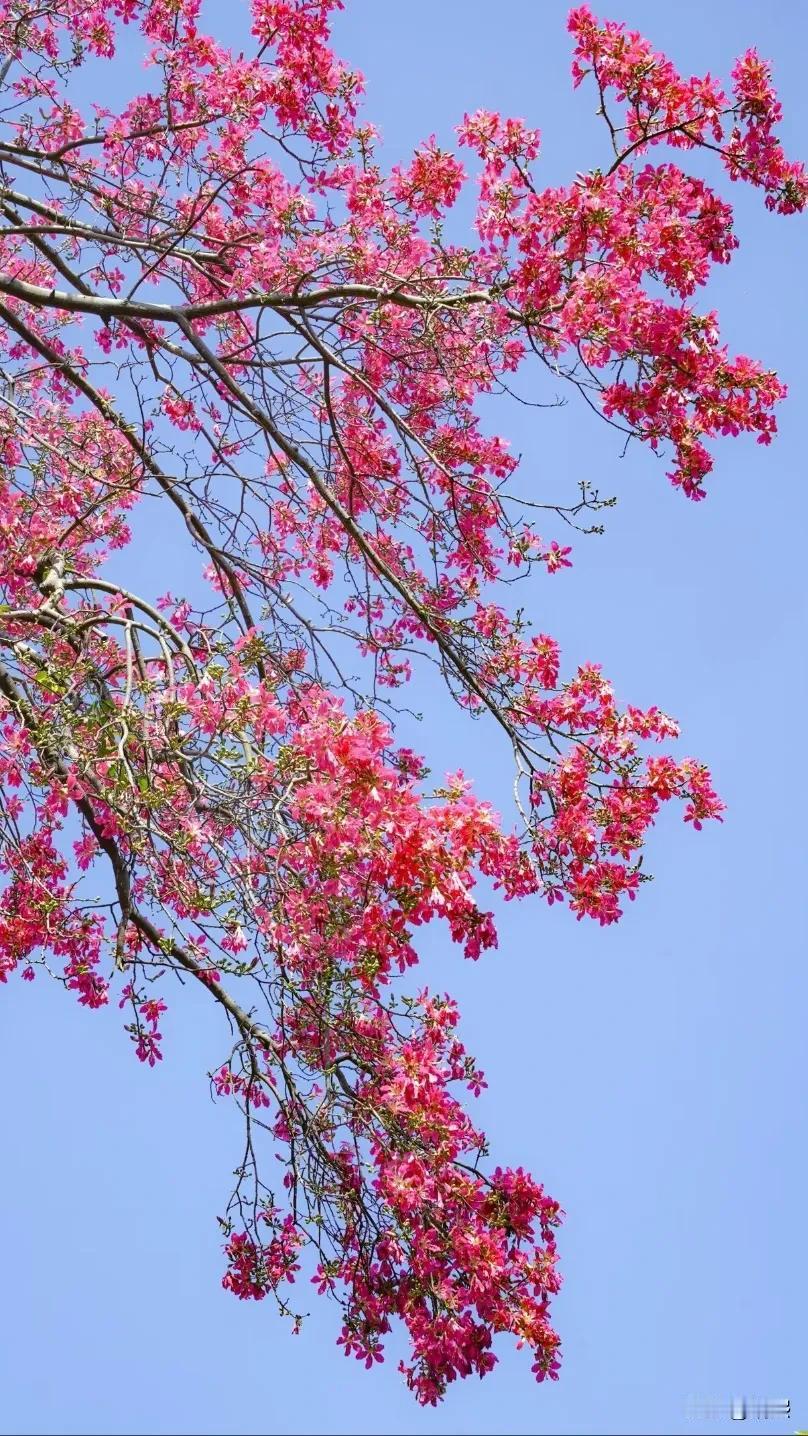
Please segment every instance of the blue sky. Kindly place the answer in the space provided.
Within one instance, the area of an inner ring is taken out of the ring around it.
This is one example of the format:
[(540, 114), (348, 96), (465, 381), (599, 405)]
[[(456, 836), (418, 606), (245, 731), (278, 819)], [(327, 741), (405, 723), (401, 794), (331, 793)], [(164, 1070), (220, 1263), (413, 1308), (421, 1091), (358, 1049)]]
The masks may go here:
[[(458, 1383), (437, 1413), (416, 1409), (395, 1370), (397, 1354), (371, 1374), (336, 1351), (337, 1315), (312, 1294), (312, 1316), (296, 1339), (268, 1305), (239, 1304), (222, 1291), (217, 1215), (238, 1157), (239, 1130), (225, 1104), (211, 1105), (204, 1075), (221, 1048), (219, 1022), (195, 993), (172, 1005), (164, 1063), (152, 1073), (135, 1062), (116, 1010), (87, 1014), (41, 979), (0, 993), (5, 1179), (0, 1190), (3, 1309), (0, 1345), (0, 1430), (25, 1433), (524, 1433), (738, 1431), (737, 1422), (687, 1422), (688, 1398), (791, 1397), (793, 1420), (766, 1424), (774, 1432), (808, 1426), (808, 1367), (805, 1361), (806, 1017), (805, 782), (801, 728), (806, 699), (804, 580), (805, 223), (767, 216), (758, 194), (732, 187), (742, 248), (709, 290), (732, 347), (767, 360), (791, 386), (774, 447), (725, 440), (705, 505), (690, 505), (666, 485), (662, 465), (641, 451), (620, 460), (616, 436), (579, 407), (533, 412), (503, 403), (491, 417), (523, 455), (522, 486), (538, 497), (570, 494), (583, 477), (620, 496), (604, 537), (576, 540), (573, 571), (538, 581), (525, 597), (536, 623), (559, 638), (569, 662), (600, 660), (625, 700), (661, 705), (682, 720), (686, 749), (709, 762), (729, 808), (725, 823), (697, 836), (668, 815), (652, 839), (647, 865), (656, 875), (616, 929), (604, 931), (534, 903), (500, 912), (500, 951), (470, 966), (436, 936), (424, 943), (425, 976), (461, 997), (464, 1041), (480, 1058), (490, 1085), (477, 1109), (498, 1161), (528, 1165), (568, 1212), (560, 1241), (565, 1287), (554, 1308), (566, 1358), (558, 1385), (535, 1387), (526, 1358), (504, 1342), (499, 1367), (484, 1383)], [(349, 0), (336, 43), (368, 76), (368, 115), (382, 126), (391, 163), (433, 131), (446, 143), (464, 110), (485, 106), (524, 116), (543, 130), (546, 182), (559, 184), (605, 155), (592, 92), (570, 90), (566, 5), (557, 0), (407, 0), (406, 6)], [(808, 11), (796, 4), (682, 0), (674, 7), (629, 0), (606, 11), (643, 29), (687, 71), (726, 74), (734, 57), (754, 42), (774, 63), (792, 152), (808, 132), (805, 74)], [(485, 728), (465, 721), (426, 677), (417, 694), (426, 718), (415, 740), (437, 770), (461, 765), (507, 814), (510, 761)], [(154, 549), (143, 579), (165, 589), (170, 552)]]

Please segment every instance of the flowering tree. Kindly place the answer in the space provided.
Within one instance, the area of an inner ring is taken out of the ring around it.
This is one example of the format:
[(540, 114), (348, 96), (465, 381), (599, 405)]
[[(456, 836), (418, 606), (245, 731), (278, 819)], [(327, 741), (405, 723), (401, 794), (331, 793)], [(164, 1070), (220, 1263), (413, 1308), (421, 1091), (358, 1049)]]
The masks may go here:
[[(805, 206), (806, 172), (786, 160), (775, 130), (781, 114), (766, 64), (751, 50), (734, 65), (729, 94), (710, 76), (685, 79), (640, 36), (579, 8), (570, 13), (574, 80), (597, 91), (606, 140), (604, 165), (557, 190), (537, 187), (538, 134), (521, 121), (476, 111), (457, 130), (480, 189), (475, 238), (450, 245), (442, 225), (467, 179), (462, 162), (431, 139), (386, 176), (374, 156), (374, 128), (356, 116), (362, 82), (329, 49), (328, 16), (340, 0), (251, 0), (253, 54), (236, 54), (202, 29), (197, 0), (1, 0), (3, 124), (0, 140), (0, 731), (0, 977), (44, 969), (93, 1009), (116, 997), (139, 1060), (159, 1061), (164, 997), (191, 979), (222, 1009), (224, 1046), (210, 1079), (244, 1114), (245, 1146), (223, 1225), (227, 1287), (242, 1299), (270, 1294), (297, 1324), (289, 1284), (302, 1266), (343, 1308), (343, 1348), (372, 1366), (395, 1317), (405, 1323), (413, 1355), (401, 1368), (419, 1401), (434, 1402), (455, 1377), (492, 1369), (494, 1334), (507, 1331), (530, 1349), (537, 1378), (557, 1375), (559, 1341), (549, 1322), (559, 1207), (523, 1169), (489, 1168), (486, 1142), (459, 1100), (484, 1080), (458, 1038), (452, 999), (400, 988), (421, 925), (439, 918), (471, 959), (496, 942), (491, 916), (474, 898), (480, 874), (510, 898), (534, 894), (610, 924), (640, 886), (640, 847), (662, 804), (676, 802), (696, 829), (722, 811), (704, 766), (647, 749), (678, 734), (663, 712), (620, 706), (596, 664), (562, 675), (558, 646), (504, 601), (505, 583), (543, 565), (551, 574), (571, 561), (560, 521), (584, 529), (604, 502), (589, 484), (566, 510), (514, 492), (515, 460), (474, 409), (477, 398), (549, 368), (626, 436), (671, 454), (669, 478), (691, 499), (704, 497), (711, 437), (749, 431), (768, 444), (783, 385), (755, 360), (727, 355), (713, 313), (699, 314), (691, 297), (735, 247), (730, 204), (675, 162), (699, 148), (783, 215)], [(459, 773), (430, 791), (420, 757), (394, 743), (395, 696), (421, 661), (437, 664), (451, 701), (492, 721), (514, 753), (516, 810), (510, 832)], [(79, 105), (90, 75), (114, 63), (124, 25), (140, 30), (152, 83), (117, 109)], [(191, 593), (149, 592), (147, 550), (156, 503), (200, 562)], [(266, 1158), (282, 1154), (282, 1187), (266, 1185)], [(540, 510), (558, 536), (544, 539), (533, 525)]]

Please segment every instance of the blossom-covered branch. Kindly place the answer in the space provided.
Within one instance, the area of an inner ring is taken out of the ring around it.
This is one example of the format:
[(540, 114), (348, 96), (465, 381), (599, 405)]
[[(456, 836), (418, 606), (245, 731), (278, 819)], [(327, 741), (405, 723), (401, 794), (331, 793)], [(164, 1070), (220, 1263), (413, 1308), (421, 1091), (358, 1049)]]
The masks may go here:
[[(729, 96), (710, 77), (685, 79), (639, 35), (573, 10), (573, 79), (596, 87), (607, 140), (603, 166), (556, 190), (538, 184), (539, 134), (521, 121), (477, 110), (457, 130), (480, 192), (475, 235), (450, 245), (444, 225), (468, 178), (460, 158), (431, 139), (386, 175), (358, 107), (362, 82), (329, 47), (330, 0), (252, 0), (252, 56), (202, 30), (198, 0), (2, 0), (0, 174), (0, 977), (46, 969), (91, 1008), (107, 1005), (114, 985), (137, 1056), (151, 1067), (161, 1059), (163, 999), (190, 978), (216, 1001), (231, 1034), (210, 1081), (242, 1110), (246, 1143), (223, 1224), (228, 1287), (242, 1298), (270, 1295), (297, 1322), (289, 1285), (301, 1268), (343, 1307), (343, 1347), (371, 1366), (394, 1319), (405, 1323), (412, 1351), (402, 1368), (419, 1401), (435, 1402), (454, 1378), (491, 1369), (498, 1332), (529, 1346), (538, 1378), (557, 1374), (559, 1340), (550, 1323), (559, 1206), (521, 1169), (489, 1168), (487, 1143), (459, 1100), (484, 1082), (458, 1036), (452, 999), (402, 987), (422, 924), (441, 920), (470, 959), (496, 944), (492, 917), (474, 892), (482, 877), (509, 898), (536, 896), (609, 924), (640, 888), (642, 845), (663, 804), (677, 803), (696, 828), (723, 810), (703, 764), (648, 748), (678, 737), (665, 713), (620, 704), (596, 663), (564, 671), (557, 645), (508, 601), (508, 585), (533, 571), (570, 568), (565, 539), (613, 502), (588, 483), (567, 506), (515, 489), (517, 465), (504, 439), (483, 426), (477, 399), (551, 373), (631, 439), (670, 454), (669, 478), (691, 499), (704, 497), (714, 437), (747, 431), (768, 444), (783, 384), (757, 361), (727, 354), (714, 313), (697, 310), (693, 297), (736, 247), (730, 204), (677, 162), (697, 148), (764, 192), (767, 207), (784, 215), (805, 207), (806, 173), (786, 158), (776, 132), (781, 115), (767, 67), (752, 51), (735, 64)], [(459, 708), (484, 715), (515, 755), (515, 814), (504, 824), (459, 773), (432, 787), (422, 760), (394, 738), (397, 705), (416, 666), (432, 662)], [(155, 512), (176, 546), (198, 560), (185, 593), (152, 581), (146, 553)], [(83, 65), (118, 65), (121, 108), (78, 104)], [(150, 88), (138, 93), (116, 53), (122, 26), (137, 28), (150, 66)], [(266, 1158), (277, 1152), (285, 1165), (279, 1190), (266, 1185)]]

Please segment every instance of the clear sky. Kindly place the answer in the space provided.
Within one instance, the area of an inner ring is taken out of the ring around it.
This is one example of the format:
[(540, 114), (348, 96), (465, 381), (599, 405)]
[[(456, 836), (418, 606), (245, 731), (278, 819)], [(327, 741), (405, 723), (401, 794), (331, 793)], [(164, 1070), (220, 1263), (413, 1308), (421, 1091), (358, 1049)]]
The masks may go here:
[[(705, 505), (690, 505), (666, 484), (662, 465), (641, 451), (621, 461), (615, 435), (576, 406), (539, 412), (501, 404), (492, 418), (523, 455), (522, 485), (539, 498), (568, 494), (583, 476), (621, 497), (604, 537), (576, 541), (574, 570), (538, 581), (525, 598), (537, 623), (561, 640), (568, 661), (601, 660), (624, 700), (661, 705), (682, 720), (687, 750), (709, 762), (729, 808), (724, 825), (697, 835), (667, 814), (645, 863), (657, 876), (615, 930), (575, 923), (565, 911), (527, 904), (500, 912), (500, 951), (470, 966), (435, 937), (423, 945), (427, 980), (460, 995), (466, 1044), (480, 1057), (490, 1085), (477, 1109), (498, 1161), (528, 1166), (568, 1212), (560, 1243), (565, 1287), (554, 1308), (566, 1359), (557, 1385), (534, 1386), (528, 1358), (503, 1342), (499, 1368), (482, 1383), (457, 1383), (437, 1413), (416, 1408), (396, 1371), (396, 1347), (371, 1374), (336, 1350), (337, 1314), (311, 1293), (312, 1316), (296, 1339), (270, 1305), (239, 1304), (219, 1288), (222, 1264), (217, 1223), (238, 1157), (239, 1128), (226, 1104), (211, 1105), (204, 1074), (221, 1050), (218, 1018), (190, 991), (165, 1023), (166, 1059), (153, 1073), (136, 1063), (116, 1009), (88, 1014), (41, 978), (0, 992), (4, 1178), (0, 1188), (0, 1427), (7, 1433), (664, 1433), (750, 1429), (728, 1421), (688, 1422), (688, 1400), (791, 1397), (793, 1419), (766, 1423), (768, 1432), (808, 1427), (806, 1196), (806, 964), (804, 711), (808, 693), (805, 656), (805, 223), (768, 216), (757, 193), (732, 187), (742, 248), (710, 289), (732, 347), (768, 361), (791, 386), (774, 447), (725, 440)], [(382, 126), (390, 162), (433, 131), (446, 143), (464, 110), (485, 106), (524, 116), (543, 130), (546, 182), (562, 183), (606, 154), (591, 91), (571, 92), (563, 0), (350, 0), (337, 26), (337, 47), (367, 73), (369, 116)], [(641, 28), (686, 71), (727, 74), (733, 58), (753, 42), (773, 62), (786, 113), (785, 146), (797, 152), (808, 136), (808, 8), (797, 0), (617, 1), (605, 12)], [(417, 699), (427, 716), (416, 741), (437, 770), (461, 765), (507, 814), (510, 761), (484, 726), (468, 723), (424, 680)], [(174, 588), (170, 552), (155, 548), (145, 581)]]

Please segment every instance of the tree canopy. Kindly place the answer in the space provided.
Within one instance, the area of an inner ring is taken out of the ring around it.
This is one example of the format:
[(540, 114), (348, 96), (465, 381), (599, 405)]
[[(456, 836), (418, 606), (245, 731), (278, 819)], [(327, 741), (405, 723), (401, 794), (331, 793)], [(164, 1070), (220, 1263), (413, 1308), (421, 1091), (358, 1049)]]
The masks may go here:
[[(481, 877), (511, 897), (566, 903), (574, 915), (612, 924), (642, 885), (642, 843), (665, 803), (697, 829), (723, 812), (705, 765), (669, 752), (678, 727), (663, 711), (621, 704), (596, 662), (564, 669), (557, 643), (512, 602), (510, 585), (534, 570), (570, 567), (570, 530), (588, 531), (611, 502), (589, 481), (562, 506), (523, 486), (506, 439), (488, 430), (477, 402), (488, 394), (538, 394), (547, 373), (621, 436), (669, 455), (668, 478), (688, 499), (705, 497), (714, 438), (746, 432), (769, 444), (784, 385), (758, 361), (727, 353), (714, 312), (700, 312), (694, 296), (736, 247), (731, 203), (683, 167), (697, 150), (731, 181), (757, 186), (768, 209), (786, 215), (805, 207), (808, 182), (776, 137), (781, 113), (767, 64), (752, 50), (736, 61), (726, 88), (711, 76), (684, 77), (642, 37), (579, 6), (569, 14), (574, 80), (596, 95), (605, 136), (603, 165), (559, 188), (540, 187), (539, 133), (523, 121), (479, 110), (462, 117), (456, 155), (430, 139), (388, 174), (380, 167), (376, 132), (359, 110), (363, 81), (330, 48), (328, 19), (340, 0), (252, 0), (249, 54), (206, 32), (198, 0), (1, 0), (0, 188), (0, 978), (48, 973), (91, 1009), (118, 1002), (138, 1059), (152, 1067), (161, 1057), (160, 1017), (192, 981), (221, 1009), (224, 1033), (210, 1082), (244, 1113), (244, 1151), (222, 1223), (227, 1285), (241, 1299), (271, 1296), (295, 1323), (306, 1307), (298, 1272), (341, 1304), (343, 1348), (371, 1367), (394, 1320), (405, 1323), (413, 1354), (401, 1367), (419, 1402), (435, 1402), (455, 1377), (491, 1370), (497, 1332), (528, 1347), (538, 1379), (558, 1374), (560, 1341), (550, 1322), (560, 1207), (524, 1169), (496, 1167), (463, 1102), (484, 1080), (458, 1036), (456, 1003), (401, 978), (417, 965), (418, 928), (441, 919), (469, 959), (496, 944), (493, 917), (476, 895)], [(514, 812), (501, 819), (460, 772), (434, 787), (422, 758), (395, 739), (396, 713), (422, 664), (440, 671), (448, 704), (487, 720), (514, 754)], [(159, 508), (198, 570), (188, 591), (153, 591), (144, 514)], [(446, 236), (466, 185), (478, 186), (476, 229), (462, 244)], [(105, 66), (116, 76), (121, 108), (86, 103), (87, 80)], [(127, 26), (150, 61), (143, 92), (120, 43)]]

